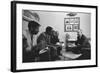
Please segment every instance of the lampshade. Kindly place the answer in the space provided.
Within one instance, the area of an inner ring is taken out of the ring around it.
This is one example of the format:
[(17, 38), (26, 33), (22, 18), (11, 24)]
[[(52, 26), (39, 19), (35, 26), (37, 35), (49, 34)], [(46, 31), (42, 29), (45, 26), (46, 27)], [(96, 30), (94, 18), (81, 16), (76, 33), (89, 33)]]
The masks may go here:
[(71, 12), (66, 15), (68, 16), (76, 16), (78, 14), (74, 12)]

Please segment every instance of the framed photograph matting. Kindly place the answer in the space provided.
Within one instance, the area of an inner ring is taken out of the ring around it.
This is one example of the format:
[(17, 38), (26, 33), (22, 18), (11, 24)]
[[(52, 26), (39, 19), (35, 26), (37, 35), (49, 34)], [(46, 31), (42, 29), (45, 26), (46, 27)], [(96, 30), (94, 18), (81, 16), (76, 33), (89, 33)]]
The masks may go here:
[(97, 19), (97, 6), (81, 5), (67, 4), (49, 3), (37, 2), (17, 1), (12, 1), (11, 4), (11, 72), (34, 71), (46, 70), (63, 69), (80, 68), (89, 67), (97, 67)]

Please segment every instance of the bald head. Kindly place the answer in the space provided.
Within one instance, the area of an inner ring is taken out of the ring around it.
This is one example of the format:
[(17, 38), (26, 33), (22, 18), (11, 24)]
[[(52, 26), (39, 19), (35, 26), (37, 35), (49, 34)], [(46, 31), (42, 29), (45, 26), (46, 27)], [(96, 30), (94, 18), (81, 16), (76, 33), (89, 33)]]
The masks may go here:
[(81, 38), (82, 34), (82, 30), (80, 28), (77, 32), (78, 36), (80, 36)]

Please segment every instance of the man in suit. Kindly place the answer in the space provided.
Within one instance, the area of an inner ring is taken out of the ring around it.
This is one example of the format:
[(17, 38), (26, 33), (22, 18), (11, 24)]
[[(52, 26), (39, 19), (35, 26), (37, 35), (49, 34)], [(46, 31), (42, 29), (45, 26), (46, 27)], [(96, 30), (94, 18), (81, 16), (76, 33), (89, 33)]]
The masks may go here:
[(87, 38), (82, 32), (82, 30), (78, 30), (77, 34), (78, 36), (77, 37), (77, 41), (75, 43), (77, 47), (75, 48), (74, 53), (78, 53), (76, 54), (80, 53), (83, 53), (83, 49), (86, 48), (90, 48), (90, 44), (88, 39)]
[(42, 53), (40, 53), (40, 62), (41, 61), (53, 61), (59, 59), (57, 53), (57, 49), (55, 45), (58, 41), (59, 41), (57, 36), (56, 40), (53, 34), (54, 34), (54, 31), (52, 27), (48, 26), (47, 28), (46, 26), (46, 31), (40, 34), (37, 40), (38, 45), (39, 43), (43, 43), (40, 47), (40, 52), (42, 51), (46, 51)]

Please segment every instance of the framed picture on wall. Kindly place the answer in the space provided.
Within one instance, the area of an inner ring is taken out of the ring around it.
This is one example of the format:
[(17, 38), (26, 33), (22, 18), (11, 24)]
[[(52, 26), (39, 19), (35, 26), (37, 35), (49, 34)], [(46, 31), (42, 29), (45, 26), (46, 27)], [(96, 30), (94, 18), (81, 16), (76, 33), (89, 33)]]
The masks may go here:
[(68, 31), (72, 31), (72, 25), (66, 25), (66, 30)]
[(70, 24), (70, 19), (68, 18), (66, 18), (64, 23), (67, 25), (68, 24)]
[[(11, 72), (34, 71), (47, 70), (62, 69), (79, 68), (90, 67), (97, 67), (97, 19), (97, 6), (81, 5), (53, 3), (32, 2), (23, 1), (12, 1), (11, 4)], [(84, 38), (80, 44), (76, 39), (74, 43), (67, 43), (67, 37), (73, 39), (79, 35), (81, 32), (82, 36), (80, 37)], [(88, 44), (89, 45), (83, 45), (86, 47), (79, 47), (84, 41), (85, 40), (89, 41), (88, 42), (84, 42)], [(81, 29), (80, 33), (78, 34), (73, 34), (74, 31), (78, 30)], [(79, 50), (78, 49), (78, 48), (84, 48)], [(68, 50), (68, 49), (72, 49), (73, 50)]]
[(75, 31), (79, 30), (79, 25), (73, 25), (73, 31)]
[[(75, 31), (78, 31), (80, 29), (80, 17), (72, 17), (72, 16), (64, 19), (64, 26), (65, 26), (65, 31), (68, 32), (70, 31), (70, 32), (75, 32)], [(68, 26), (70, 26), (68, 27)], [(69, 28), (69, 27), (71, 27)], [(78, 13), (79, 14), (79, 13)]]

